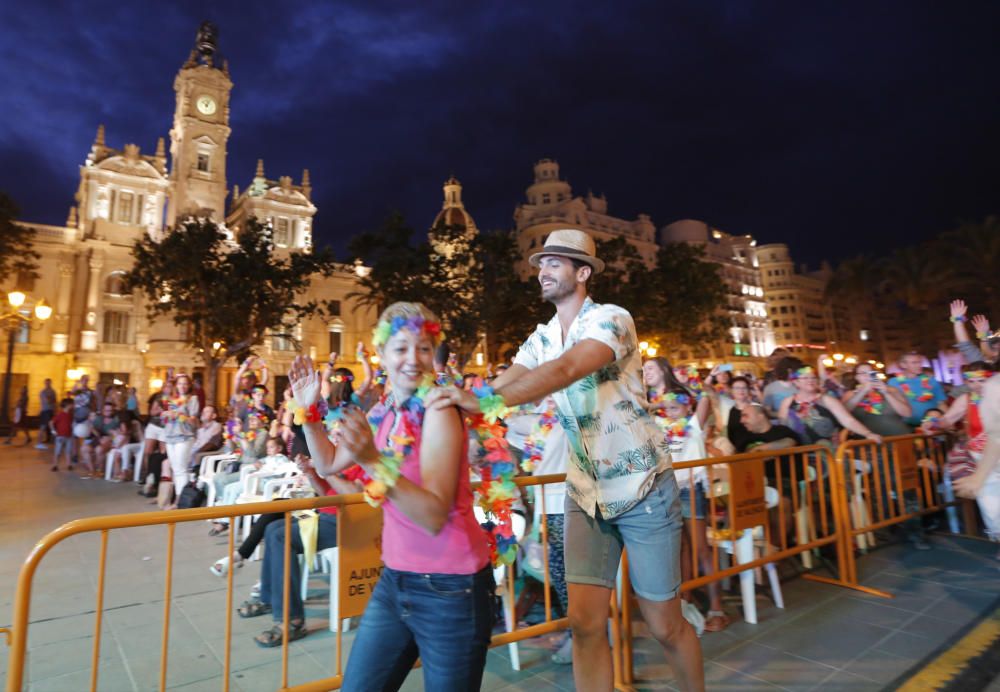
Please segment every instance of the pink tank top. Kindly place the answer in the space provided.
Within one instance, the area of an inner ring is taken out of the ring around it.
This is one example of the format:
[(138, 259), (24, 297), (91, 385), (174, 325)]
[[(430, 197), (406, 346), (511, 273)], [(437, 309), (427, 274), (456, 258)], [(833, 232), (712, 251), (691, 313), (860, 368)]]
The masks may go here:
[[(383, 503), (384, 519), (382, 541), (383, 562), (389, 567), (396, 570), (418, 573), (475, 574), (489, 562), (489, 551), (486, 533), (476, 520), (473, 512), (466, 441), (463, 446), (454, 505), (450, 511), (445, 525), (437, 535), (433, 535), (409, 518), (388, 499)], [(416, 430), (412, 451), (403, 462), (401, 474), (416, 485), (422, 486), (419, 456), (422, 433)], [(393, 409), (384, 417), (376, 436), (376, 445), (382, 449), (399, 419), (398, 412)]]

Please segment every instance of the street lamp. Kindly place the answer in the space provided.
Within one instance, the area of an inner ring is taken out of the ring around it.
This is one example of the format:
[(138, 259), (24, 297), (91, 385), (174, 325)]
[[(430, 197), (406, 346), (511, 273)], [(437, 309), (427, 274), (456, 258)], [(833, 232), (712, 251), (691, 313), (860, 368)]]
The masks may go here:
[(20, 309), (27, 299), (27, 295), (23, 291), (15, 290), (7, 293), (7, 299), (11, 309), (8, 313), (0, 314), (0, 324), (8, 330), (7, 361), (3, 387), (2, 402), (0, 406), (0, 425), (10, 426), (9, 411), (10, 390), (12, 379), (12, 370), (15, 341), (22, 324), (27, 324), (30, 329), (35, 319), (42, 323), (51, 317), (52, 308), (39, 299), (34, 308), (34, 317), (30, 314), (26, 316), (22, 314)]

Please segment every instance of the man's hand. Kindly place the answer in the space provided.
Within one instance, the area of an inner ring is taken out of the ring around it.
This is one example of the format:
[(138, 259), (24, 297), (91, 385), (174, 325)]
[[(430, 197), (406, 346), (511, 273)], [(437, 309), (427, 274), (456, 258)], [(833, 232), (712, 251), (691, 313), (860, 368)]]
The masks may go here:
[(428, 395), (425, 401), (425, 407), (429, 410), (441, 410), (452, 406), (456, 406), (469, 414), (480, 414), (479, 400), (473, 393), (457, 387), (439, 387), (432, 390)]
[(952, 481), (953, 490), (957, 496), (969, 499), (975, 499), (982, 488), (985, 478), (980, 476), (977, 472)]
[(967, 306), (964, 300), (958, 299), (950, 302), (950, 316), (953, 318), (965, 317), (967, 310)]
[(308, 408), (319, 401), (320, 395), (320, 378), (314, 367), (312, 359), (307, 356), (300, 355), (294, 359), (288, 373), (289, 384), (291, 385), (293, 396), (297, 405), (303, 408)]

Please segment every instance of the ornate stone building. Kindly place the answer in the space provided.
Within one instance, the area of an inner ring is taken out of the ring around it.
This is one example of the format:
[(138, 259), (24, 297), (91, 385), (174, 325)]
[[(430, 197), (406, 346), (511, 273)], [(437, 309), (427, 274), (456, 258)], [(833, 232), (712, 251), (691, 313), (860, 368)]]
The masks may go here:
[[(20, 386), (27, 383), (31, 396), (30, 413), (38, 412), (38, 392), (47, 377), (59, 392), (66, 391), (80, 374), (90, 374), (92, 383), (134, 385), (143, 397), (160, 383), (168, 367), (198, 371), (199, 361), (171, 319), (148, 322), (141, 296), (124, 291), (123, 276), (132, 264), (131, 248), (145, 233), (157, 239), (179, 220), (194, 214), (223, 223), (230, 233), (237, 233), (250, 215), (271, 224), (278, 251), (310, 251), (316, 206), (312, 203), (308, 170), (296, 186), (288, 176), (268, 180), (261, 161), (248, 187), (227, 197), (226, 163), (232, 81), (226, 63), (216, 54), (214, 28), (203, 24), (196, 45), (174, 79), (176, 102), (168, 159), (163, 138), (159, 139), (152, 155), (143, 154), (138, 145), (126, 143), (122, 149), (110, 148), (102, 125), (80, 170), (80, 184), (65, 226), (24, 223), (37, 231), (35, 247), (41, 255), (39, 279), (30, 284), (8, 276), (1, 287), (6, 291), (17, 285), (53, 307), (53, 316), (37, 330), (24, 329), (18, 336), (13, 367), (12, 402)], [(299, 326), (296, 336), (305, 352), (324, 360), (332, 350), (344, 354), (352, 365), (355, 342), (368, 339), (376, 316), (349, 297), (364, 266), (343, 266), (334, 276), (315, 280), (309, 295), (335, 301), (340, 313), (328, 323), (315, 318)], [(292, 341), (274, 336), (256, 350), (268, 360), (277, 390), (296, 351)], [(221, 402), (228, 397), (235, 363), (221, 371), (216, 394)]]

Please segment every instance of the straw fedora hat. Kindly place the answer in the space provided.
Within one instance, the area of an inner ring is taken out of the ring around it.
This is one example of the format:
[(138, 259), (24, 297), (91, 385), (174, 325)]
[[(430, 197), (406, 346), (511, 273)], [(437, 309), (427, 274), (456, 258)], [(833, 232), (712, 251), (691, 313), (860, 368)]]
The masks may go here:
[(541, 251), (533, 254), (529, 258), (529, 264), (538, 268), (540, 257), (547, 255), (555, 255), (579, 260), (589, 265), (595, 274), (604, 271), (605, 263), (596, 256), (595, 244), (590, 235), (583, 231), (575, 229), (558, 229), (549, 234)]

